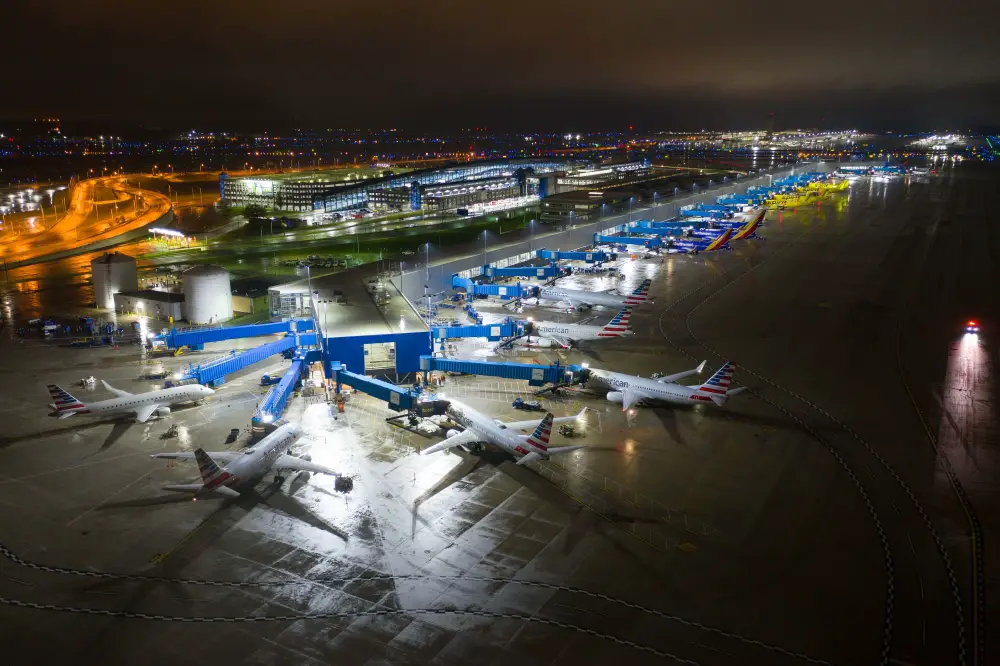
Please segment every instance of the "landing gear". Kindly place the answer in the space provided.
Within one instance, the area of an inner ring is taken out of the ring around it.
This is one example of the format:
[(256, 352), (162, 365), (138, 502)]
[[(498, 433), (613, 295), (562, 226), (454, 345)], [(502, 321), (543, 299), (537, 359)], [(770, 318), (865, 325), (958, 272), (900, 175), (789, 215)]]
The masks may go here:
[(274, 485), (276, 486), (280, 486), (284, 483), (285, 479), (283, 476), (277, 475), (274, 478)]

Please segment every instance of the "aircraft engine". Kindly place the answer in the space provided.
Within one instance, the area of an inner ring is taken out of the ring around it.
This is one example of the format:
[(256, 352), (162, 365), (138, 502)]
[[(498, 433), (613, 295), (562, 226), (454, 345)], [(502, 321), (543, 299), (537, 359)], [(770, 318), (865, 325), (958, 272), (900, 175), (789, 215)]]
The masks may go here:
[(613, 391), (608, 393), (606, 397), (608, 401), (619, 404), (623, 403), (624, 398), (624, 394), (621, 392)]
[(461, 433), (460, 432), (460, 431), (453, 429), (449, 429), (446, 433), (446, 437), (449, 438), (456, 436)]
[(170, 407), (157, 407), (156, 412), (159, 416), (166, 416), (170, 415), (171, 411)]

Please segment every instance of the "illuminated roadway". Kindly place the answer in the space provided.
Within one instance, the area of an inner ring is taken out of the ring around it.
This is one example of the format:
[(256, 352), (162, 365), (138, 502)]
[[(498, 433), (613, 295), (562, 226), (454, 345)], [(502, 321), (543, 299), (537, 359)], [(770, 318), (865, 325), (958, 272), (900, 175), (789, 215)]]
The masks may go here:
[(0, 254), (8, 264), (39, 259), (54, 254), (74, 250), (82, 250), (94, 243), (140, 229), (154, 222), (170, 210), (170, 201), (166, 196), (150, 190), (135, 188), (125, 177), (111, 176), (81, 181), (73, 190), (67, 212), (49, 227), (15, 234), (5, 234), (0, 240)]

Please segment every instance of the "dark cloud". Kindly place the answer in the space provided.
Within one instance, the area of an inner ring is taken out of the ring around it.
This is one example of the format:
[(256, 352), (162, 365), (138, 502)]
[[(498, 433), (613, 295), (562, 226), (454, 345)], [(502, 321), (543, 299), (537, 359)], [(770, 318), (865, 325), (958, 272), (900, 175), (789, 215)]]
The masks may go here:
[(181, 126), (200, 123), (337, 126), (490, 124), (511, 127), (609, 126), (630, 121), (653, 126), (754, 125), (771, 110), (783, 124), (839, 124), (889, 126), (900, 123), (965, 125), (989, 121), (1000, 80), (1000, 41), (991, 37), (998, 13), (992, 3), (871, 2), (803, 3), (790, 1), (686, 3), (651, 0), (474, 3), (454, 0), (344, 1), (333, 0), (128, 2), (109, 0), (94, 3), (54, 1), (0, 7), (7, 57), (0, 117), (50, 113), (80, 119), (130, 119)]

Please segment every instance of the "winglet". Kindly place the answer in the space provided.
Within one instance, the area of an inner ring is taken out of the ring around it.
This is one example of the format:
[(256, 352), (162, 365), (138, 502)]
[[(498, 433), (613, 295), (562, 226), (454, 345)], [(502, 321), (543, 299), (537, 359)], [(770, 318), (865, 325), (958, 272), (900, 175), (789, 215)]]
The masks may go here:
[(108, 384), (105, 380), (100, 380), (105, 389), (119, 397), (127, 397), (133, 395), (128, 392), (123, 390), (117, 389)]
[(582, 419), (587, 410), (587, 408), (585, 405), (581, 410), (576, 416), (577, 421), (578, 420)]
[(697, 373), (699, 373), (699, 374), (703, 372), (707, 362), (707, 360), (703, 360), (696, 369)]

